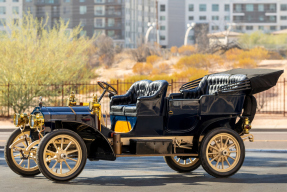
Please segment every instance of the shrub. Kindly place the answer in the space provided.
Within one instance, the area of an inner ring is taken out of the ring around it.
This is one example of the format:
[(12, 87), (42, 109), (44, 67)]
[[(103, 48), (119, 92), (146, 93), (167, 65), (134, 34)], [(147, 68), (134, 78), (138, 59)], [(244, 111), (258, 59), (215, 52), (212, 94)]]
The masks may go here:
[(191, 67), (196, 68), (206, 67), (206, 68), (210, 66), (210, 63), (208, 59), (208, 55), (204, 54), (196, 54), (192, 55), (183, 57), (175, 64), (175, 68), (178, 69), (183, 69), (183, 70)]
[(146, 58), (146, 62), (152, 64), (152, 65), (161, 58), (156, 55), (151, 55)]
[(133, 67), (133, 72), (139, 75), (148, 75), (152, 72), (153, 68), (152, 64), (148, 63), (144, 64), (145, 63), (136, 63)]
[(160, 56), (161, 55), (160, 52), (160, 48), (157, 46), (155, 46), (143, 44), (144, 45), (142, 45), (135, 49), (130, 50), (130, 52), (133, 58), (136, 62), (146, 62), (146, 58), (151, 55), (156, 55)]
[(170, 52), (173, 54), (171, 55), (176, 55), (178, 52), (178, 48), (176, 46), (172, 46), (174, 47), (171, 47)]
[(190, 55), (196, 52), (196, 48), (194, 46), (190, 45), (185, 45), (187, 46), (183, 45), (182, 47), (178, 48), (178, 53), (181, 55)]
[(233, 67), (236, 68), (253, 68), (257, 67), (257, 62), (254, 60), (250, 58), (242, 58), (244, 59), (239, 59), (239, 61), (235, 63), (234, 63)]

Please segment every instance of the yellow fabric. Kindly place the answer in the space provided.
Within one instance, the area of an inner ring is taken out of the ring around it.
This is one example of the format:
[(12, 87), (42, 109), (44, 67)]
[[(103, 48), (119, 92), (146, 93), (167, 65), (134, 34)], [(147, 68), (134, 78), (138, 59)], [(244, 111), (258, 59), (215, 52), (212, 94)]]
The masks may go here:
[(117, 121), (115, 127), (115, 132), (126, 133), (131, 131), (131, 126), (130, 122), (126, 121)]

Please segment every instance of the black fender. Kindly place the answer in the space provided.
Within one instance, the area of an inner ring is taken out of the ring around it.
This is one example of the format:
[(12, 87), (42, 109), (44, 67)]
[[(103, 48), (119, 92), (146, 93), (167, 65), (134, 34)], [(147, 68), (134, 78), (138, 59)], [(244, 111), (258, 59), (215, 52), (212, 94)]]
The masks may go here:
[(227, 128), (234, 129), (235, 119), (236, 121), (236, 116), (224, 116), (226, 117), (221, 117), (213, 118), (202, 123), (198, 129), (194, 136), (193, 143), (193, 152), (198, 153), (199, 153), (200, 142), (200, 137), (204, 135), (213, 129), (221, 127)]
[(68, 129), (73, 131), (77, 133), (84, 141), (86, 145), (88, 154), (88, 159), (92, 161), (95, 160), (109, 160), (113, 161), (116, 160), (116, 156), (114, 152), (113, 148), (108, 140), (100, 131), (93, 127), (87, 124), (75, 121), (65, 121), (61, 120), (57, 121), (57, 119), (55, 122), (51, 122), (52, 124), (54, 123), (53, 129)]

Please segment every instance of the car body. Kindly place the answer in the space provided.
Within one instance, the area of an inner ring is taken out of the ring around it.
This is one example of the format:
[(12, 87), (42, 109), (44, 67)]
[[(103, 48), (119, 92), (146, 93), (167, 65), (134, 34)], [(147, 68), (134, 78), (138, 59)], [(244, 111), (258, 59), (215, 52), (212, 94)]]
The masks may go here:
[[(234, 174), (239, 170), (244, 160), (245, 152), (243, 140), (253, 140), (253, 135), (249, 134), (249, 130), (256, 111), (256, 100), (253, 94), (266, 90), (275, 85), (283, 71), (267, 70), (250, 70), (238, 69), (206, 76), (183, 85), (178, 93), (173, 93), (166, 97), (168, 82), (164, 80), (155, 81), (143, 80), (134, 83), (125, 95), (116, 95), (116, 90), (103, 81), (98, 83), (105, 91), (98, 100), (96, 96), (88, 106), (76, 106), (74, 100), (74, 96), (71, 96), (67, 107), (46, 107), (41, 105), (33, 110), (30, 117), (23, 115), (14, 116), (22, 130), (29, 130), (30, 134), (25, 137), (11, 138), (6, 147), (7, 154), (17, 151), (15, 147), (18, 141), (26, 141), (25, 154), (20, 151), (20, 156), (33, 159), (39, 167), (40, 171), (49, 179), (57, 181), (66, 181), (75, 178), (83, 170), (87, 157), (90, 161), (107, 160), (115, 161), (118, 157), (153, 156), (164, 156), (165, 160), (169, 167), (179, 172), (193, 171), (201, 165), (210, 174), (216, 177), (226, 177)], [(111, 127), (102, 124), (102, 119), (100, 101), (106, 92), (110, 92), (110, 115)], [(8, 165), (13, 159), (6, 157)], [(72, 168), (69, 164), (70, 159), (75, 168)], [(31, 126), (25, 127), (29, 119)], [(14, 135), (21, 135), (19, 129)], [(60, 173), (57, 172), (56, 166), (59, 166)], [(37, 148), (33, 153), (28, 151)], [(17, 173), (16, 168), (9, 166)], [(62, 173), (65, 165), (66, 172)]]

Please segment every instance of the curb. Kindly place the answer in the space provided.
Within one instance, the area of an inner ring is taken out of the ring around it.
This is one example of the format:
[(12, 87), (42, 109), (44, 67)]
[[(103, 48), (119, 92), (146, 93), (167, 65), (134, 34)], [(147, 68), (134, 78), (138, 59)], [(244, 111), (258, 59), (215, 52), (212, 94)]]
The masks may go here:
[(249, 152), (266, 152), (281, 153), (287, 153), (287, 150), (283, 149), (247, 149), (244, 151)]

